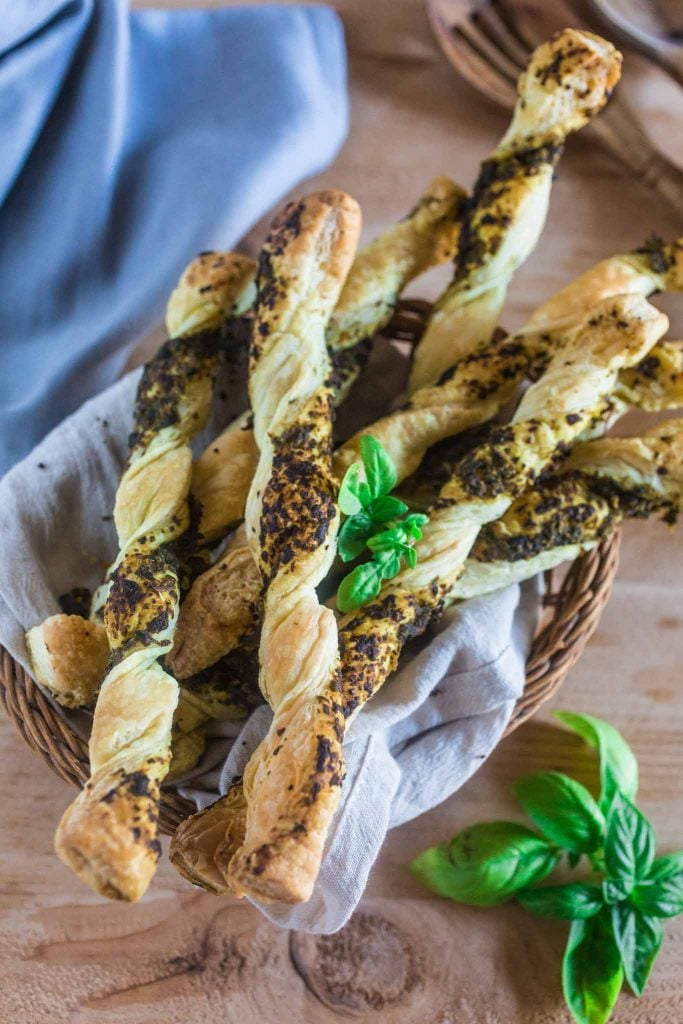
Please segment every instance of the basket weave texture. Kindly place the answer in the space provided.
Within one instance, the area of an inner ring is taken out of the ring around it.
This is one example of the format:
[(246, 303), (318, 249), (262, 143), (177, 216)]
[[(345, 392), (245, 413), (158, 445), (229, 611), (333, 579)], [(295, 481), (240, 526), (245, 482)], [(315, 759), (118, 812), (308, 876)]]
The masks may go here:
[[(543, 617), (527, 661), (525, 690), (516, 705), (505, 732), (506, 736), (535, 714), (539, 707), (556, 693), (596, 628), (611, 591), (618, 566), (620, 537), (617, 531), (591, 551), (579, 557), (559, 581), (557, 573), (547, 573), (544, 578)], [(60, 778), (82, 787), (89, 775), (87, 744), (78, 737), (31, 677), (6, 649), (0, 646), (0, 697), (9, 718), (27, 745), (37, 753)], [(385, 333), (396, 340), (415, 342), (422, 332), (430, 304), (421, 300), (410, 300), (401, 303), (398, 311)], [(197, 808), (171, 790), (163, 791), (160, 819), (161, 831), (171, 835), (181, 822)]]

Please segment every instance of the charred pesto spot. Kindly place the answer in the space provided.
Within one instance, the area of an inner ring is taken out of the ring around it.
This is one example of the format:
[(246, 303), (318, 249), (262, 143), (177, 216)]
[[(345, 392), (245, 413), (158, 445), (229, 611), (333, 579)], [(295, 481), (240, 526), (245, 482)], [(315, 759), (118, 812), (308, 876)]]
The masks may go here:
[(330, 353), (332, 365), (331, 387), (336, 392), (345, 392), (355, 380), (367, 364), (371, 350), (371, 338), (365, 338), (354, 345), (344, 349), (332, 349)]
[(508, 155), (501, 159), (489, 159), (483, 163), (471, 196), (464, 201), (461, 212), (461, 226), (458, 249), (455, 260), (454, 282), (462, 281), (487, 261), (499, 249), (510, 222), (510, 209), (507, 205), (506, 198), (513, 179), (535, 176), (546, 168), (554, 168), (559, 160), (562, 150), (562, 145), (548, 145), (528, 149)]
[(647, 257), (651, 270), (655, 273), (664, 274), (675, 266), (677, 253), (682, 249), (678, 242), (670, 243), (665, 242), (663, 238), (653, 233), (635, 252)]
[(293, 563), (298, 555), (314, 551), (324, 544), (330, 528), (337, 515), (335, 500), (336, 485), (328, 468), (331, 444), (330, 417), (331, 393), (326, 392), (311, 402), (305, 418), (274, 440), (271, 475), (262, 495), (259, 539), (264, 580), (266, 585), (278, 570)]
[(138, 386), (135, 405), (134, 429), (129, 438), (129, 446), (132, 452), (146, 447), (158, 432), (179, 422), (182, 408), (190, 383), (198, 378), (210, 380), (216, 365), (221, 341), (221, 331), (209, 330), (167, 340), (154, 357), (145, 366)]

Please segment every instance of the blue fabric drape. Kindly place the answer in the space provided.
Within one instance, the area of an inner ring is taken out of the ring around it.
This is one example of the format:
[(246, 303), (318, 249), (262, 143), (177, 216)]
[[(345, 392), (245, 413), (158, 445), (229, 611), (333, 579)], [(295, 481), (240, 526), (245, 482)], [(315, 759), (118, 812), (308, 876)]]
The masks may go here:
[(0, 29), (0, 474), (32, 447), (56, 422), (119, 375), (135, 337), (158, 321), (169, 291), (186, 263), (201, 249), (230, 248), (290, 187), (329, 164), (343, 140), (347, 123), (346, 70), (343, 34), (337, 14), (322, 6), (273, 6), (184, 11), (129, 10), (124, 0), (23, 0), (2, 10)]

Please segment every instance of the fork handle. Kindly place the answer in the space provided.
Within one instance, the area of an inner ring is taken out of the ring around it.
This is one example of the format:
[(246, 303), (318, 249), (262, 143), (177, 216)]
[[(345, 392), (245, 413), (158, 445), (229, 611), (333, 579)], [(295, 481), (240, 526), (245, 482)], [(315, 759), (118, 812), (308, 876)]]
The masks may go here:
[(683, 215), (683, 172), (656, 147), (644, 131), (630, 106), (620, 96), (614, 95), (602, 114), (590, 125), (593, 131), (610, 151), (644, 184), (652, 189), (678, 213)]

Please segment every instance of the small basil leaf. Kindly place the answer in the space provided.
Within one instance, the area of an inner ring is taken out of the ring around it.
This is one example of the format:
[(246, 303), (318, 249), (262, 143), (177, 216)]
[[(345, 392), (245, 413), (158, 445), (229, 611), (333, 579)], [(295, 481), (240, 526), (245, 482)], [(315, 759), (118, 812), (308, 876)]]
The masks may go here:
[(362, 511), (348, 517), (341, 526), (337, 542), (338, 551), (343, 562), (347, 562), (356, 558), (362, 553), (373, 530), (373, 522), (369, 515)]
[(417, 561), (417, 551), (412, 547), (407, 547), (404, 551), (404, 556), (408, 565), (412, 569), (416, 568)]
[(602, 894), (599, 886), (581, 882), (574, 882), (563, 885), (545, 886), (522, 890), (517, 897), (524, 908), (538, 915), (572, 920), (588, 918), (600, 912), (603, 905)]
[(346, 472), (341, 483), (338, 496), (337, 503), (342, 513), (349, 516), (354, 515), (361, 511), (363, 504), (360, 497), (360, 463), (353, 463)]
[(363, 481), (360, 481), (358, 489), (358, 495), (364, 509), (368, 508), (372, 501), (372, 494), (367, 483)]
[(360, 445), (360, 450), (363, 461), (365, 475), (372, 499), (376, 499), (391, 492), (397, 482), (397, 473), (393, 461), (378, 440), (370, 434), (361, 436)]
[(394, 528), (377, 533), (368, 540), (368, 547), (372, 550), (378, 552), (392, 551), (405, 540), (405, 533), (399, 525)]
[(360, 607), (370, 601), (377, 596), (380, 590), (382, 576), (381, 567), (374, 562), (369, 562), (358, 566), (342, 580), (337, 593), (337, 606), (340, 612), (345, 613)]
[(683, 913), (683, 853), (679, 852), (656, 859), (652, 865), (645, 881), (635, 887), (631, 896), (631, 903), (646, 915), (661, 918), (673, 917)]
[(604, 902), (609, 905), (615, 904), (627, 898), (633, 889), (633, 881), (629, 879), (604, 879), (602, 885), (602, 890)]
[(405, 520), (406, 525), (421, 527), (425, 525), (429, 520), (428, 514), (420, 513), (410, 513)]
[(623, 983), (623, 970), (620, 956), (612, 930), (609, 909), (605, 907), (600, 913), (587, 919), (576, 920), (572, 922), (563, 961), (562, 980), (565, 999), (577, 1024), (606, 1024), (616, 1002)]
[(642, 995), (653, 965), (659, 951), (663, 936), (663, 925), (659, 919), (648, 916), (626, 903), (620, 903), (612, 907), (612, 926), (627, 981), (636, 996)]
[(653, 862), (655, 849), (655, 836), (651, 825), (638, 809), (623, 794), (616, 794), (608, 817), (604, 851), (606, 874), (614, 880), (624, 880), (633, 887), (635, 882), (645, 879)]
[(607, 722), (595, 717), (567, 711), (557, 711), (554, 716), (598, 750), (600, 759), (601, 793), (599, 804), (604, 813), (607, 813), (617, 791), (624, 793), (631, 801), (635, 798), (638, 787), (638, 765), (632, 750), (617, 730)]
[(374, 557), (374, 561), (381, 571), (381, 578), (386, 579), (391, 579), (399, 573), (400, 569), (401, 556), (399, 552), (395, 550), (378, 551)]
[(433, 891), (457, 901), (477, 906), (490, 906), (506, 901), (520, 889), (547, 876), (557, 863), (559, 853), (540, 836), (524, 826), (507, 822), (494, 822), (475, 825), (463, 831), (450, 842), (430, 849), (419, 855), (410, 865), (411, 872)]
[(398, 498), (390, 495), (384, 495), (372, 501), (367, 510), (375, 522), (381, 524), (388, 522), (401, 516), (408, 510), (408, 506)]
[(683, 871), (683, 851), (677, 851), (657, 858), (653, 861), (647, 876), (648, 881), (662, 881), (680, 875)]
[(589, 853), (597, 849), (601, 842), (604, 829), (604, 818), (597, 804), (587, 789), (567, 776), (557, 772), (547, 772), (525, 777), (517, 781), (512, 788), (521, 805), (532, 820), (551, 841), (574, 853)]

